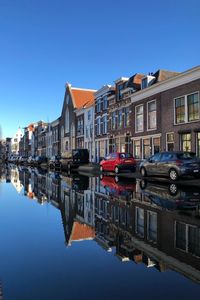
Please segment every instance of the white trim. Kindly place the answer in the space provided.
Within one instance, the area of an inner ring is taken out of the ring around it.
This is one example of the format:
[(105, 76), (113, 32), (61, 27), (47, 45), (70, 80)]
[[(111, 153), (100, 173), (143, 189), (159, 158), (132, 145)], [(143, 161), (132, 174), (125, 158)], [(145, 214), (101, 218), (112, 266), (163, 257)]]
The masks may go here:
[(161, 92), (177, 87), (196, 80), (200, 78), (200, 65), (198, 66), (193, 68), (179, 74), (173, 77), (161, 82), (155, 84), (149, 87), (132, 94), (131, 98), (131, 102), (133, 103), (144, 99)]
[(150, 134), (152, 135), (139, 136), (135, 137), (131, 137), (131, 140), (135, 141), (134, 140), (142, 139), (146, 139), (152, 137), (156, 137), (154, 138), (159, 137), (161, 137), (163, 135), (160, 133), (158, 134), (152, 134), (154, 135)]
[(118, 83), (127, 81), (130, 79), (127, 77), (121, 77), (114, 81), (116, 83), (114, 84), (118, 84)]
[(103, 95), (105, 95), (111, 90), (112, 86), (110, 85), (105, 85), (103, 86), (95, 92), (95, 99), (102, 96)]
[(74, 90), (88, 91), (95, 92), (98, 90), (94, 89), (87, 89), (83, 88), (71, 87), (72, 92)]
[[(157, 130), (157, 100), (155, 99), (152, 100), (147, 102), (147, 131), (152, 131)], [(150, 102), (155, 102), (156, 106), (156, 127), (154, 128), (149, 128), (148, 116), (149, 110), (149, 103), (152, 103)]]

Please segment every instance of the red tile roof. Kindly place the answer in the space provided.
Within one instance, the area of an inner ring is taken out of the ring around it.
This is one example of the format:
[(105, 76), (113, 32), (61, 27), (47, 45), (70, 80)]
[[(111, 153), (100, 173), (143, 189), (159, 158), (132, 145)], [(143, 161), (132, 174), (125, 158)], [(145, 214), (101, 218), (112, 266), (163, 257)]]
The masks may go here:
[(75, 221), (73, 225), (72, 233), (71, 234), (70, 241), (78, 241), (88, 239), (93, 239), (95, 236), (95, 230), (91, 226)]
[(74, 104), (74, 107), (78, 109), (85, 107), (87, 107), (91, 106), (94, 102), (94, 96), (95, 90), (89, 90), (76, 88), (72, 87), (71, 90), (71, 92)]

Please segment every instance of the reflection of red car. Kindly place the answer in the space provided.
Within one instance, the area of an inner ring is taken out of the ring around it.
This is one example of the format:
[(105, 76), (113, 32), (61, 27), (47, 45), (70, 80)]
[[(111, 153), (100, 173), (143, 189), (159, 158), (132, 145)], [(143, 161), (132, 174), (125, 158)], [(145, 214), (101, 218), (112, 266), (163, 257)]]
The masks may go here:
[(115, 152), (117, 153), (112, 153), (110, 154), (104, 159), (100, 162), (100, 170), (101, 172), (106, 171), (112, 171), (116, 173), (117, 174), (122, 170), (128, 170), (135, 171), (136, 167), (136, 161), (131, 154), (127, 153), (119, 152)]
[(129, 180), (124, 180), (124, 179), (117, 182), (116, 183), (116, 178), (108, 176), (103, 176), (103, 179), (101, 180), (101, 184), (109, 194), (111, 196), (120, 197), (118, 196), (124, 197), (122, 196), (127, 197), (129, 196), (135, 191), (136, 187), (136, 183), (134, 182), (130, 182), (130, 178)]

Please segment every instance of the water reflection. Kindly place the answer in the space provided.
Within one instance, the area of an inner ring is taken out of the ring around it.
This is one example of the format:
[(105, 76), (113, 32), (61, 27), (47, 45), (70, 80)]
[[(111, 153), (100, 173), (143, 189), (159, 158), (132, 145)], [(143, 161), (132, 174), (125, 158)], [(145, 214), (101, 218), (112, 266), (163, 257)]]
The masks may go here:
[(73, 246), (73, 242), (94, 239), (101, 247), (117, 256), (122, 261), (130, 260), (137, 264), (142, 263), (149, 267), (153, 267), (162, 272), (168, 269), (175, 270), (193, 281), (200, 282), (200, 189), (188, 188), (174, 184), (161, 184), (155, 182), (122, 180), (117, 177), (89, 177), (78, 174), (61, 174), (37, 169), (27, 168), (8, 167), (0, 170), (0, 181), (11, 182), (18, 193), (24, 193), (27, 197), (36, 201), (40, 204), (50, 203), (61, 212), (66, 247)]

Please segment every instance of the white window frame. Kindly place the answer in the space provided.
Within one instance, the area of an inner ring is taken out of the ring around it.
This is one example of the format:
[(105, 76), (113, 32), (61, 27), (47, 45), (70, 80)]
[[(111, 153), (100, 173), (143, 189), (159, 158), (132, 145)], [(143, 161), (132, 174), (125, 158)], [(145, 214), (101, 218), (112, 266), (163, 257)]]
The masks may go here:
[[(157, 103), (156, 99), (154, 99), (152, 100), (147, 102), (147, 131), (150, 131), (157, 130)], [(156, 111), (156, 126), (153, 128), (149, 128), (149, 117), (148, 119), (149, 113), (149, 104), (153, 102), (155, 102), (156, 108), (155, 113)]]
[[(200, 104), (199, 91), (197, 91), (183, 95), (177, 97), (173, 99), (173, 103), (174, 117), (174, 125), (180, 125), (184, 124), (189, 123), (199, 122), (200, 118)], [(188, 112), (187, 97), (191, 95), (195, 95), (193, 94), (198, 94), (199, 106), (199, 118), (198, 120), (188, 121)], [(176, 109), (175, 104), (177, 99), (181, 98), (184, 97), (185, 111), (185, 115), (184, 122), (180, 123), (176, 123)]]
[[(144, 131), (144, 104), (138, 104), (140, 105), (136, 105), (135, 108), (135, 133), (145, 132)], [(136, 115), (137, 117), (136, 111), (138, 107), (142, 106), (143, 108), (143, 119), (142, 126), (143, 124), (142, 129), (143, 130), (137, 130), (137, 125), (136, 127), (137, 121)]]

